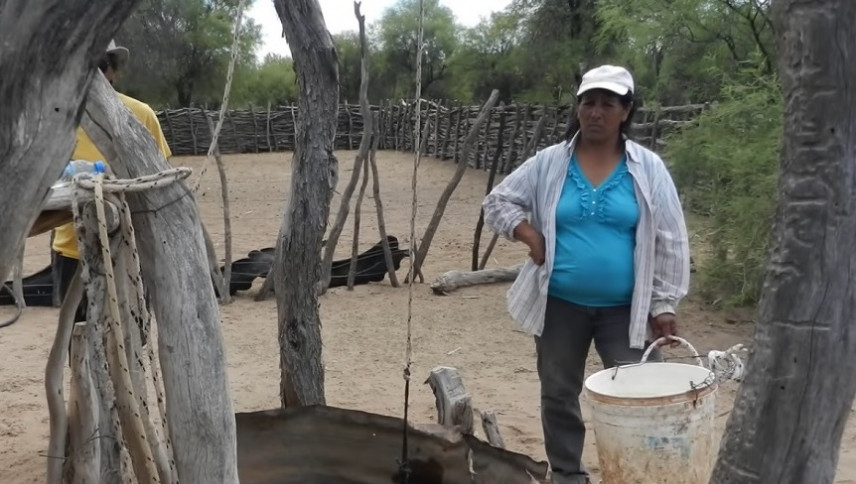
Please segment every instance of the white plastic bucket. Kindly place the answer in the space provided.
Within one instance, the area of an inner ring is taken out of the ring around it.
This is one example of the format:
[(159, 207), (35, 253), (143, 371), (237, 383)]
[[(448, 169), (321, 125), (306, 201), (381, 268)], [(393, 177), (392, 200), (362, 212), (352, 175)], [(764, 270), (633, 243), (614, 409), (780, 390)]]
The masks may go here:
[[(714, 434), (714, 411), (716, 384), (713, 373), (702, 365), (699, 359), (699, 365), (664, 362), (646, 362), (648, 356), (660, 339), (649, 347), (640, 363), (604, 370), (590, 376), (585, 382), (586, 396), (590, 406), (603, 484), (708, 484), (715, 461)], [(698, 356), (693, 346), (681, 338), (673, 337), (689, 348)]]

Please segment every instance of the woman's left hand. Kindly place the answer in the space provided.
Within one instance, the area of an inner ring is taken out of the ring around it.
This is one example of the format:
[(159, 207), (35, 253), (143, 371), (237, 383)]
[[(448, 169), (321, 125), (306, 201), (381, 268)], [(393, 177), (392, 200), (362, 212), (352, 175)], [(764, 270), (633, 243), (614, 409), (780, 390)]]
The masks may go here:
[[(654, 337), (658, 339), (662, 337), (678, 336), (676, 315), (669, 313), (664, 313), (652, 318), (650, 323), (654, 334)], [(676, 347), (680, 345), (679, 341), (670, 340), (659, 344), (659, 346), (671, 345), (672, 347)]]

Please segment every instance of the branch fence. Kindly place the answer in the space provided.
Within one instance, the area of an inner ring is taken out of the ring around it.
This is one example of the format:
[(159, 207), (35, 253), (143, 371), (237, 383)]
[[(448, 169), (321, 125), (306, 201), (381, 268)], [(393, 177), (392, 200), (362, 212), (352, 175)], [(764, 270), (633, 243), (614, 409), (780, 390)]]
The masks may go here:
[[(523, 104), (500, 105), (492, 109), (489, 119), (479, 133), (475, 149), (466, 161), (472, 168), (489, 169), (493, 162), (497, 162), (497, 173), (506, 175), (538, 150), (556, 142), (563, 137), (571, 110), (571, 106), (542, 106)], [(255, 153), (294, 150), (296, 134), (297, 105), (229, 110), (219, 138), (220, 153)], [(443, 159), (454, 159), (455, 163), (460, 162), (465, 138), (481, 106), (423, 101), (420, 127), (423, 131), (423, 154)], [(211, 139), (211, 133), (205, 115), (216, 121), (219, 111), (195, 107), (158, 111), (157, 115), (174, 155), (206, 155)], [(693, 104), (681, 106), (639, 108), (631, 131), (635, 140), (653, 149), (663, 148), (665, 135), (690, 122), (711, 104)], [(377, 114), (380, 135), (378, 150), (414, 151), (415, 102), (398, 100), (371, 106), (372, 112)], [(358, 150), (363, 130), (363, 118), (358, 104), (341, 104), (339, 112), (336, 149)]]

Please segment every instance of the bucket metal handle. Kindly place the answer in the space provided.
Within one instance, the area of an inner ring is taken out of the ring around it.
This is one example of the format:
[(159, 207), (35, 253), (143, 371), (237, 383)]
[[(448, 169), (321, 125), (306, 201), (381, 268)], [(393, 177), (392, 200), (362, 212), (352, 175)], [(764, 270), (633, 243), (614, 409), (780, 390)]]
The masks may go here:
[(646, 350), (641, 359), (641, 363), (645, 363), (653, 349), (661, 343), (665, 343), (669, 340), (677, 341), (683, 346), (689, 349), (694, 355), (698, 365), (705, 368), (701, 357), (695, 348), (686, 340), (677, 336), (670, 335), (666, 337), (661, 337), (654, 341)]

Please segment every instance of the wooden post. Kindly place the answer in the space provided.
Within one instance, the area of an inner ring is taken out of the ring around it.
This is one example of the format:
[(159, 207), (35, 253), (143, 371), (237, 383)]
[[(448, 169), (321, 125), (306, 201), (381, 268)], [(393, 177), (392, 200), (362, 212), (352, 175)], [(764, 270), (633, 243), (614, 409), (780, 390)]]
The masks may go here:
[(483, 430), (488, 441), (492, 446), (499, 448), (505, 448), (505, 444), (501, 435), (495, 413), (491, 410), (486, 410), (480, 413), (481, 415)]
[[(503, 147), (504, 134), (506, 119), (506, 114), (505, 110), (501, 110), (499, 114), (499, 125), (496, 146), (490, 170), (485, 197), (489, 194), (493, 187), (496, 173), (498, 168), (500, 157)], [(484, 223), (484, 210), (480, 208), (480, 214), (475, 228), (472, 255), (472, 262), (471, 267), (473, 271), (478, 270), (479, 254), (479, 247), (481, 239), (482, 230)]]
[(856, 3), (849, 0), (776, 0), (771, 5), (785, 107), (779, 181), (778, 208), (752, 352), (746, 366), (749, 370), (741, 386), (728, 422), (711, 483), (831, 484), (835, 479), (842, 436), (856, 395), (856, 338), (853, 333), (856, 305), (853, 281), (856, 253), (853, 249), (856, 232), (856, 120), (853, 116), (856, 100), (856, 34)]
[(442, 106), (439, 101), (434, 105), (433, 128), (433, 150), (431, 154), (436, 157), (440, 157), (439, 142), (439, 134), (440, 114), (441, 108), (445, 109), (443, 104)]
[(70, 477), (69, 481), (73, 484), (87, 484), (100, 482), (101, 460), (101, 450), (99, 440), (92, 437), (98, 435), (99, 414), (98, 395), (92, 379), (92, 366), (87, 342), (85, 336), (86, 331), (85, 323), (76, 323), (73, 328), (69, 366), (71, 370), (68, 416), (69, 427), (68, 454), (65, 475)]
[(260, 151), (259, 143), (258, 139), (259, 133), (258, 121), (256, 117), (256, 113), (253, 105), (250, 102), (249, 107), (250, 117), (251, 117), (253, 128), (253, 138), (255, 153), (259, 153)]
[(493, 90), (490, 97), (482, 108), (464, 143), (464, 155), (453, 176), (442, 193), (428, 226), (424, 233), (416, 255), (416, 260), (412, 261), (413, 269), (410, 273), (414, 276), (422, 273), (421, 269), (428, 252), (430, 245), (442, 219), (445, 209), (452, 194), (462, 178), (467, 168), (466, 160), (472, 151), (481, 126), (485, 121), (498, 98), (499, 90)]
[(269, 152), (279, 151), (277, 144), (276, 138), (275, 134), (272, 134), (271, 115), (271, 103), (268, 101), (267, 108), (266, 133), (266, 137), (268, 145)]
[(363, 178), (354, 208), (354, 224), (352, 246), (352, 251), (347, 280), (347, 286), (348, 290), (353, 290), (357, 267), (359, 252), (359, 238), (360, 224), (361, 206), (367, 186), (369, 178), (369, 161), (368, 156), (363, 158), (364, 169), (363, 172)]
[[(198, 211), (194, 200), (186, 196), (187, 188), (180, 182), (141, 194), (129, 193), (128, 199), (137, 236), (143, 279), (147, 282), (158, 327), (159, 346), (172, 348), (160, 353), (166, 400), (167, 420), (175, 454), (178, 479), (184, 482), (212, 482), (237, 484), (236, 449), (234, 416), (226, 374), (218, 306), (210, 279), (198, 275), (207, 273), (207, 262)], [(103, 76), (93, 81), (81, 124), (119, 177), (131, 178), (168, 169), (168, 164), (143, 126), (125, 109)]]
[[(192, 153), (194, 156), (199, 154), (198, 151), (198, 143), (196, 134), (195, 125), (193, 120), (194, 112), (194, 107), (190, 106), (187, 111), (189, 118), (189, 125), (190, 133), (192, 141)], [(200, 109), (203, 113), (204, 116), (208, 114)]]
[[(375, 127), (375, 133), (369, 158), (369, 165), (372, 171), (373, 187), (373, 196), (376, 208), (379, 234), (383, 245), (385, 263), (392, 287), (398, 287), (399, 285), (396, 274), (391, 251), (387, 235), (383, 211), (383, 205), (380, 192), (378, 168), (376, 158), (380, 134)], [(376, 117), (373, 126), (377, 126)]]
[(438, 415), (438, 423), (447, 427), (458, 427), (463, 434), (473, 434), (473, 413), (470, 396), (466, 391), (461, 376), (457, 369), (450, 367), (436, 367), (431, 372), (425, 383), (429, 385), (434, 394)]
[[(355, 14), (358, 20), (361, 46), (361, 79), (359, 99), (363, 120), (363, 130), (358, 153), (355, 158), (351, 176), (341, 196), (339, 209), (327, 240), (321, 270), (320, 290), (322, 294), (329, 286), (331, 278), (331, 268), (339, 238), (350, 211), (350, 202), (362, 170), (366, 163), (371, 145), (372, 127), (373, 120), (368, 102), (368, 86), (369, 78), (368, 63), (369, 53), (365, 35), (364, 17), (359, 13), (359, 4), (355, 3)], [(360, 190), (365, 191), (365, 183)]]

